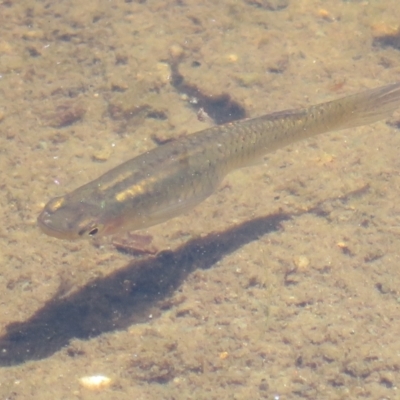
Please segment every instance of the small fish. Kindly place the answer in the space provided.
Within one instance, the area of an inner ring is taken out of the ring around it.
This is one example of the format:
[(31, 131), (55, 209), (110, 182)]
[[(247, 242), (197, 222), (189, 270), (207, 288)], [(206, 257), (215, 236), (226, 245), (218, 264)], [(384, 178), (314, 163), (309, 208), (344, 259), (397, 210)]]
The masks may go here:
[(168, 220), (191, 209), (212, 194), (226, 175), (236, 169), (256, 164), (269, 152), (303, 139), (325, 132), (350, 128), (373, 123), (390, 115), (396, 108), (400, 107), (400, 83), (395, 83), (303, 109), (278, 112), (251, 119), (241, 120), (209, 128), (168, 143), (138, 156), (120, 165), (94, 180), (63, 196), (50, 200), (38, 218), (39, 227), (48, 235), (62, 239), (74, 239), (108, 235), (123, 231), (147, 228)]

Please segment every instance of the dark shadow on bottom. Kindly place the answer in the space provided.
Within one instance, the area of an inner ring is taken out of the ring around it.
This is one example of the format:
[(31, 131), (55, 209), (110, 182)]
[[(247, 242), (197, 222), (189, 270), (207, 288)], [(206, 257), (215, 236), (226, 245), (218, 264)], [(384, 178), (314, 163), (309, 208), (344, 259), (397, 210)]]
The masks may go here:
[(176, 250), (160, 252), (156, 257), (130, 263), (125, 267), (106, 277), (95, 279), (74, 293), (61, 298), (56, 296), (50, 300), (26, 322), (9, 324), (6, 335), (0, 338), (0, 366), (15, 365), (31, 360), (47, 358), (67, 345), (72, 338), (89, 339), (106, 332), (124, 329), (133, 324), (147, 321), (150, 313), (156, 318), (162, 311), (163, 307), (161, 303), (167, 304), (168, 297), (176, 291), (188, 275), (197, 269), (208, 269), (228, 254), (270, 232), (278, 230), (282, 221), (291, 218), (286, 214), (276, 214), (246, 222), (221, 233), (213, 233), (204, 238), (191, 240)]

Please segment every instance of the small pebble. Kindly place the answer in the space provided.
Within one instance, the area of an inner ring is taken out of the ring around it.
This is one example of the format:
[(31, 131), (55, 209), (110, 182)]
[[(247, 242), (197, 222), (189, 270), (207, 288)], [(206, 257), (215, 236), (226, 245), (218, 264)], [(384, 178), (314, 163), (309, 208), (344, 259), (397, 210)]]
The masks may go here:
[(109, 377), (101, 375), (95, 375), (93, 376), (89, 376), (81, 377), (79, 380), (80, 384), (84, 387), (91, 390), (98, 390), (107, 388), (111, 384), (111, 380)]
[(92, 160), (95, 161), (100, 162), (104, 162), (108, 160), (110, 158), (111, 154), (111, 150), (109, 149), (104, 149), (97, 152), (92, 155)]
[(176, 45), (172, 45), (169, 50), (170, 54), (173, 58), (179, 58), (183, 53), (183, 49), (180, 45), (174, 44)]
[(157, 65), (157, 75), (160, 81), (165, 84), (168, 83), (171, 77), (171, 70), (170, 66), (166, 63), (162, 62), (159, 62)]
[(306, 256), (302, 255), (294, 257), (293, 261), (295, 266), (299, 269), (302, 270), (306, 269), (309, 265), (310, 261), (309, 260)]
[(318, 16), (325, 20), (329, 22), (331, 22), (335, 21), (335, 18), (325, 9), (319, 9), (318, 12)]
[(376, 23), (371, 26), (372, 34), (375, 38), (384, 37), (395, 37), (399, 35), (400, 33), (400, 29), (399, 25), (395, 24), (396, 25), (392, 25), (382, 22), (378, 22), (380, 23)]
[(236, 54), (229, 54), (228, 57), (228, 61), (234, 63), (238, 61), (238, 55)]

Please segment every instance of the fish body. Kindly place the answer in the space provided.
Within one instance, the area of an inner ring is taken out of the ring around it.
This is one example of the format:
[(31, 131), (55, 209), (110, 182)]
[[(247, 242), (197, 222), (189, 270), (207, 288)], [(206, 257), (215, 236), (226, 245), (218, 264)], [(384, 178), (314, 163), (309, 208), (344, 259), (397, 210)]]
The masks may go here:
[(226, 175), (236, 169), (252, 165), (261, 160), (267, 153), (295, 142), (321, 133), (369, 124), (385, 118), (400, 106), (400, 82), (302, 109), (282, 111), (250, 119), (240, 120), (200, 131), (160, 146), (127, 161), (94, 180), (61, 197), (50, 200), (38, 218), (38, 224), (46, 234), (63, 239), (74, 239), (113, 234), (120, 231), (143, 229), (165, 221), (191, 209), (212, 194)]

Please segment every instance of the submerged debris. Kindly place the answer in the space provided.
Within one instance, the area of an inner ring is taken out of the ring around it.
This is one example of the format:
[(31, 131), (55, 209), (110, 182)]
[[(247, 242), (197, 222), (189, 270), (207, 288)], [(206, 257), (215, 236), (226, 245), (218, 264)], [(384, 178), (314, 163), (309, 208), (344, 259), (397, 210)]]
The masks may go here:
[(202, 109), (209, 117), (213, 119), (215, 123), (220, 124), (231, 122), (235, 120), (246, 118), (246, 112), (244, 107), (236, 101), (232, 99), (230, 95), (226, 93), (222, 93), (218, 95), (206, 94), (201, 91), (202, 90), (195, 85), (185, 82), (183, 75), (178, 71), (178, 61), (171, 62), (171, 84), (178, 92), (186, 96), (190, 105), (197, 110)]
[(72, 102), (67, 101), (58, 105), (53, 112), (49, 114), (44, 116), (43, 118), (48, 126), (56, 128), (60, 128), (69, 126), (77, 122), (82, 119), (86, 112), (86, 108), (80, 103), (74, 101)]

